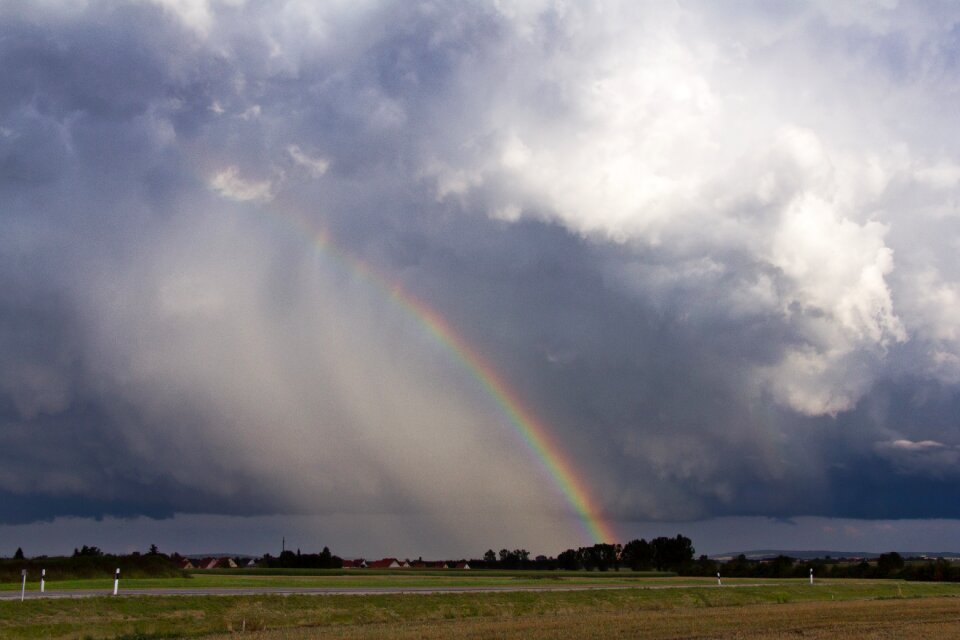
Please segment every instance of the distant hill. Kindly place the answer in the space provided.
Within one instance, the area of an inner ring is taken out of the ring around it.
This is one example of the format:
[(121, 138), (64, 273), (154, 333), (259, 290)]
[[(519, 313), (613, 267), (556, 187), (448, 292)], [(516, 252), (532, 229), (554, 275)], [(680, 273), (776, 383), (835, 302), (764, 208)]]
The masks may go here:
[[(736, 551), (711, 555), (711, 559), (722, 559), (733, 558), (741, 554), (752, 560), (771, 558), (781, 555), (801, 560), (809, 560), (829, 557), (834, 559), (841, 558), (856, 558), (873, 559), (879, 556), (882, 552), (823, 550), (786, 550), (766, 549), (760, 550)], [(903, 558), (915, 557), (944, 558), (960, 558), (960, 552), (952, 551), (906, 551), (896, 550)]]

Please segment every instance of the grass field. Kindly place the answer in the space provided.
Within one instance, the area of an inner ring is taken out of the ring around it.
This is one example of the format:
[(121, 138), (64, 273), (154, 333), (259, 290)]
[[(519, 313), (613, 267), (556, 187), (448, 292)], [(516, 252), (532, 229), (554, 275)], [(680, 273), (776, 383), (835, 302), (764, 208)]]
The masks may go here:
[[(670, 574), (622, 572), (492, 571), (374, 571), (268, 570), (252, 571), (196, 572), (188, 578), (141, 578), (121, 580), (121, 589), (166, 588), (242, 588), (268, 586), (280, 588), (299, 587), (340, 589), (377, 588), (499, 587), (561, 585), (595, 585), (624, 586), (654, 583), (658, 580), (688, 584), (714, 584), (716, 580), (709, 578), (675, 578)], [(47, 581), (47, 591), (103, 589), (112, 590), (113, 580), (111, 575), (99, 579)], [(16, 583), (0, 583), (0, 590), (19, 591), (22, 584)], [(39, 591), (39, 581), (28, 576), (27, 590), (33, 592)]]
[[(960, 637), (960, 584), (879, 581), (830, 581), (811, 586), (802, 582), (769, 582), (754, 586), (724, 587), (691, 585), (684, 579), (644, 578), (633, 581), (635, 589), (594, 591), (320, 596), (179, 596), (37, 600), (0, 602), (0, 638), (100, 639), (107, 638), (235, 637), (239, 633), (264, 640), (295, 640), (318, 637), (373, 638), (522, 638), (529, 640), (564, 638), (797, 637), (895, 638), (908, 637)], [(256, 579), (269, 582), (291, 580), (291, 576), (243, 576), (236, 579)], [(510, 579), (509, 575), (491, 576), (495, 580)], [(371, 576), (384, 581), (390, 576)]]

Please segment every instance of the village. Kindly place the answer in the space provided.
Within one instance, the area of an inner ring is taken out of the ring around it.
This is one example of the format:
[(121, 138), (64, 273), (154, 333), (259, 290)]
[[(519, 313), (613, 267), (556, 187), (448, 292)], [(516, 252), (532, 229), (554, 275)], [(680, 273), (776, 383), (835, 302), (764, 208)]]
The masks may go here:
[[(464, 560), (456, 561), (426, 561), (421, 559), (413, 560), (388, 557), (378, 560), (368, 561), (362, 558), (341, 560), (341, 564), (332, 568), (351, 569), (413, 569), (436, 570), (450, 569), (467, 570), (471, 569), (470, 563)], [(268, 556), (267, 565), (264, 564), (264, 558), (233, 557), (229, 556), (211, 557), (198, 558), (182, 557), (175, 558), (178, 567), (183, 570), (202, 570), (252, 568), (263, 568), (272, 567)]]

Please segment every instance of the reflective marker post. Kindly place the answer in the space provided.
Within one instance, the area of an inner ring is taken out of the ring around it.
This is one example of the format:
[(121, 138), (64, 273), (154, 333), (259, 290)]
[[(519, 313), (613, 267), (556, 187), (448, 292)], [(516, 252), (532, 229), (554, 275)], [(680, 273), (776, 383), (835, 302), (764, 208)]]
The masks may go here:
[(41, 572), (40, 588), (40, 592), (41, 594), (45, 592), (45, 569), (42, 569)]
[(21, 602), (25, 601), (24, 600), (25, 594), (25, 585), (27, 572), (26, 568), (21, 571), (22, 577), (22, 581)]
[(113, 594), (115, 597), (118, 593), (118, 584), (119, 580), (120, 570), (118, 567), (115, 572), (115, 577), (113, 589)]
[(810, 568), (810, 578), (809, 576), (810, 585), (813, 585), (814, 583), (813, 572), (814, 572), (813, 568)]
[(720, 572), (717, 572), (717, 578), (718, 586), (722, 586)]

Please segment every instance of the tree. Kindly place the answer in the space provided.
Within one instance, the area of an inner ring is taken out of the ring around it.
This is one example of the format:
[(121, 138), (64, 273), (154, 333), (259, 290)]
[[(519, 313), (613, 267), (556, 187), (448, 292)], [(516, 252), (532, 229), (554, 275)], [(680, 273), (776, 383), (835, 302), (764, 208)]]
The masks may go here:
[(692, 541), (688, 538), (679, 534), (675, 538), (659, 537), (650, 542), (653, 552), (654, 566), (659, 570), (679, 570), (681, 566), (693, 560), (694, 552)]
[(105, 554), (96, 546), (90, 546), (84, 545), (79, 550), (75, 548), (73, 553), (73, 557), (100, 557)]
[(881, 554), (878, 558), (877, 563), (877, 576), (883, 578), (893, 576), (902, 570), (905, 564), (903, 559), (899, 553), (895, 552)]
[(559, 568), (565, 570), (576, 570), (580, 568), (577, 552), (572, 549), (568, 549), (557, 556), (557, 560)]
[(277, 566), (283, 568), (295, 568), (297, 565), (296, 554), (291, 550), (283, 550), (277, 559)]
[(780, 554), (767, 564), (769, 578), (788, 578), (792, 576), (794, 572), (794, 560), (787, 556)]
[(621, 553), (621, 561), (633, 570), (649, 570), (653, 565), (653, 550), (650, 544), (644, 539), (635, 539), (623, 546)]
[(704, 554), (699, 557), (696, 563), (695, 571), (695, 575), (703, 575), (712, 576), (717, 573), (718, 569), (717, 563)]
[(518, 549), (511, 551), (507, 549), (502, 549), (499, 553), (499, 563), (501, 567), (508, 569), (513, 569), (522, 568), (529, 563), (529, 551), (522, 549)]
[(485, 565), (489, 568), (495, 566), (497, 562), (497, 558), (496, 554), (492, 549), (488, 549), (484, 554), (483, 558)]
[(156, 544), (151, 544), (149, 548), (148, 554), (151, 555), (157, 555), (160, 553)]
[(22, 548), (18, 547), (13, 557), (13, 559), (18, 560), (23, 560), (24, 558), (24, 554), (22, 550)]
[(751, 575), (753, 563), (742, 553), (736, 557), (727, 562), (724, 568), (724, 572), (728, 575), (741, 577)]
[(598, 543), (592, 547), (583, 549), (586, 558), (585, 563), (595, 567), (600, 571), (607, 571), (612, 567), (616, 569), (619, 565), (618, 556), (618, 546), (612, 544)]
[(598, 559), (594, 550), (592, 547), (581, 547), (577, 549), (577, 556), (580, 566), (587, 571), (591, 571), (597, 568)]

